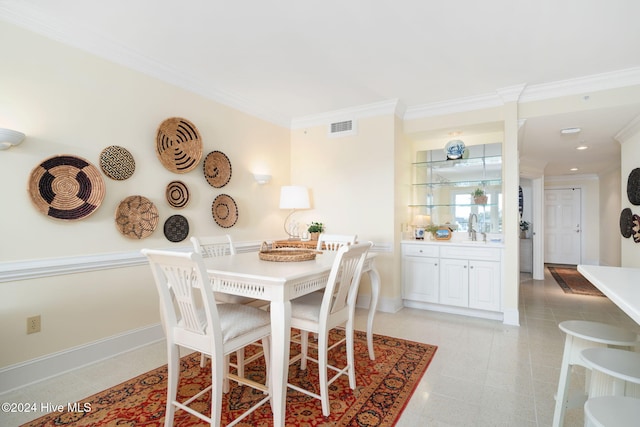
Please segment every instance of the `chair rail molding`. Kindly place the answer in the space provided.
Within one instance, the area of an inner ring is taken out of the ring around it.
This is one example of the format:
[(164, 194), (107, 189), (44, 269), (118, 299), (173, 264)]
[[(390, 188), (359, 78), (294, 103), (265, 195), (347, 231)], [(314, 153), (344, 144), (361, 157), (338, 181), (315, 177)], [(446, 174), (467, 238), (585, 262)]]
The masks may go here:
[[(140, 251), (123, 252), (72, 256), (66, 257), (4, 262), (0, 263), (0, 283), (10, 282), (78, 273), (102, 270), (146, 265), (147, 261)], [(257, 252), (260, 248), (261, 242), (240, 242), (235, 244), (237, 253), (250, 252)], [(391, 252), (391, 244), (386, 243), (373, 243), (372, 252)], [(178, 246), (169, 248), (161, 248), (166, 250), (187, 251), (194, 250), (191, 246)]]

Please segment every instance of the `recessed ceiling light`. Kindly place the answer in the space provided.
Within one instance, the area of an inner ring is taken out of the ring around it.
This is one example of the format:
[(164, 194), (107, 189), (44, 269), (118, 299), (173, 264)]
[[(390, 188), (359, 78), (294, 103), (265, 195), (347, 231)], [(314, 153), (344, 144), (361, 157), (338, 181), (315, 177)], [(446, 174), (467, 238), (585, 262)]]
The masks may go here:
[(569, 170), (573, 172), (578, 171), (578, 169), (579, 168), (574, 167)]
[(578, 150), (584, 150), (588, 149), (588, 146), (584, 145), (580, 145), (575, 148)]
[(560, 131), (561, 135), (576, 134), (580, 132), (581, 132), (581, 128), (577, 127), (571, 127), (569, 128), (565, 128)]

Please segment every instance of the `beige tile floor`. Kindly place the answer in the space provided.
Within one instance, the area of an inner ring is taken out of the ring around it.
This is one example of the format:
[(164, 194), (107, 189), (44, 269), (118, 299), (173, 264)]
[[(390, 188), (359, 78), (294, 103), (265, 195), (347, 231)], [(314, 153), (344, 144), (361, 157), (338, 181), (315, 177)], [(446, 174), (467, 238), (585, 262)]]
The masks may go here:
[[(594, 320), (623, 326), (640, 332), (640, 327), (605, 298), (564, 294), (547, 271), (544, 280), (534, 281), (528, 273), (521, 276), (520, 297), (520, 327), (506, 326), (499, 322), (405, 308), (396, 314), (377, 313), (375, 325), (376, 333), (437, 345), (437, 353), (398, 422), (398, 427), (433, 426), (533, 426), (550, 426), (553, 416), (554, 400), (563, 348), (564, 336), (557, 327), (559, 322), (570, 319)], [(0, 402), (73, 402), (166, 363), (164, 344), (158, 343), (119, 356), (9, 393), (0, 394)], [(17, 426), (43, 414), (26, 414), (18, 416), (0, 412), (0, 426)], [(580, 408), (568, 411), (565, 426), (583, 426), (583, 417)], [(358, 309), (357, 329), (365, 329), (367, 312)], [(572, 381), (575, 389), (582, 385), (584, 373), (576, 369)]]

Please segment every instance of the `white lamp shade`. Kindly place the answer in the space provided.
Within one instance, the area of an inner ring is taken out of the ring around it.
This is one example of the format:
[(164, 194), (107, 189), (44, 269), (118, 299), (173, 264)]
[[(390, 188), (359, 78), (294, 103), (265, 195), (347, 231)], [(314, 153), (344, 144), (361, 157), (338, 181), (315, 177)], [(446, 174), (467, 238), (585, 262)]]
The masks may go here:
[(429, 215), (416, 215), (414, 218), (412, 225), (419, 227), (424, 227), (430, 223), (431, 219)]
[(309, 196), (307, 188), (302, 186), (281, 186), (280, 203), (279, 207), (282, 209), (309, 209), (310, 205)]

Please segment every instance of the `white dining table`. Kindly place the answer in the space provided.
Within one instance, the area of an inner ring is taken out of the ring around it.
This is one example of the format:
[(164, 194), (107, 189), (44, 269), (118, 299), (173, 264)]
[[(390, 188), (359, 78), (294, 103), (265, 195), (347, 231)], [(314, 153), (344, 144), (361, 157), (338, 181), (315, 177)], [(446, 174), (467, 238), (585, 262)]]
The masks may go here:
[[(261, 260), (256, 252), (243, 253), (221, 257), (205, 258), (204, 262), (214, 291), (264, 300), (270, 302), (270, 310), (272, 334), (271, 339), (271, 352), (272, 408), (274, 419), (274, 426), (281, 427), (285, 425), (286, 398), (288, 375), (290, 338), (291, 300), (301, 296), (325, 288), (336, 253), (329, 251), (323, 251), (313, 260), (297, 262), (277, 262)], [(372, 295), (367, 320), (367, 340), (369, 356), (372, 360), (376, 357), (373, 350), (373, 322), (380, 291), (380, 278), (374, 263), (376, 254), (369, 252), (363, 269), (370, 277)]]

